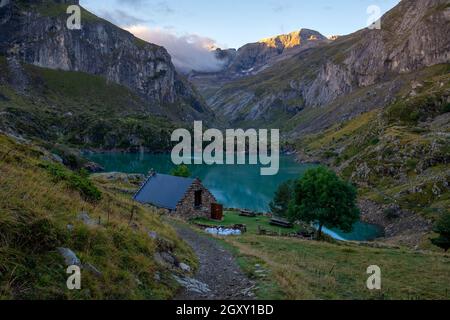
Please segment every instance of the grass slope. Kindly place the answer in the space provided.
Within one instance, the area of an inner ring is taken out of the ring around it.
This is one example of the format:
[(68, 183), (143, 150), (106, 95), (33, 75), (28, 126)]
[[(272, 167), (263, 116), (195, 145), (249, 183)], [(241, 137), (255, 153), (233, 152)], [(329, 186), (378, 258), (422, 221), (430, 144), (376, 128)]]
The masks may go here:
[[(48, 169), (49, 162), (44, 160), (49, 154), (40, 148), (18, 143), (0, 134), (0, 299), (166, 299), (171, 297), (178, 287), (172, 278), (170, 271), (156, 263), (153, 257), (155, 252), (164, 249), (159, 242), (148, 237), (148, 231), (154, 231), (174, 248), (174, 253), (179, 260), (195, 267), (196, 261), (193, 253), (176, 235), (173, 229), (162, 222), (156, 212), (138, 205), (131, 201), (129, 196), (115, 192), (96, 183), (86, 183), (91, 189), (87, 189), (79, 183), (84, 178), (73, 171), (59, 167), (57, 174)], [(91, 264), (101, 272), (101, 277), (83, 268), (81, 290), (69, 291), (66, 287), (67, 274), (64, 260), (57, 251), (57, 247), (66, 247), (74, 251), (84, 264)], [(101, 225), (87, 226), (77, 218), (80, 212), (88, 212), (92, 219), (100, 219)], [(97, 197), (87, 197), (80, 190), (85, 190), (89, 195), (92, 188), (101, 191), (101, 200)], [(130, 225), (131, 211), (136, 205), (136, 212)], [(160, 273), (160, 280), (155, 279), (156, 273)], [(69, 230), (68, 225), (72, 225), (74, 230)]]
[[(375, 248), (349, 243), (340, 243), (336, 244), (275, 237), (267, 237), (248, 234), (242, 236), (219, 239), (233, 249), (241, 266), (246, 273), (257, 282), (257, 297), (264, 299), (371, 299), (404, 300), (427, 299), (449, 299), (450, 281), (450, 258), (449, 254), (424, 253), (394, 248)], [(371, 291), (367, 289), (366, 282), (369, 276), (366, 272), (370, 265), (378, 265), (382, 270), (382, 291)], [(262, 275), (259, 270), (267, 270)]]

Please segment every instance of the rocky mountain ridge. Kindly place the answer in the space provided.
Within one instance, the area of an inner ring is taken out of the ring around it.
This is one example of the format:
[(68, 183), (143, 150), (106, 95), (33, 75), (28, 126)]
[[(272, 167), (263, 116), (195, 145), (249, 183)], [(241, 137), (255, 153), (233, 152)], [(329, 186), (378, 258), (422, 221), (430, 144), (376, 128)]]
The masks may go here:
[(320, 44), (327, 43), (328, 39), (317, 31), (306, 29), (301, 30), (273, 37), (263, 39), (254, 43), (247, 44), (237, 50), (236, 54), (226, 67), (225, 72), (234, 74), (237, 76), (256, 74), (261, 71), (279, 61), (286, 59), (291, 56), (309, 48), (315, 47)]
[(238, 49), (216, 49), (215, 54), (216, 58), (221, 61), (223, 66), (221, 71), (212, 73), (196, 72), (194, 71), (189, 74), (189, 80), (194, 83), (204, 98), (211, 102), (210, 98), (225, 85), (232, 83), (237, 80), (257, 75), (267, 69), (269, 69), (278, 63), (288, 59), (304, 51), (332, 42), (332, 40), (328, 39), (317, 31), (306, 29), (301, 30), (273, 37), (262, 39), (256, 42), (247, 44)]

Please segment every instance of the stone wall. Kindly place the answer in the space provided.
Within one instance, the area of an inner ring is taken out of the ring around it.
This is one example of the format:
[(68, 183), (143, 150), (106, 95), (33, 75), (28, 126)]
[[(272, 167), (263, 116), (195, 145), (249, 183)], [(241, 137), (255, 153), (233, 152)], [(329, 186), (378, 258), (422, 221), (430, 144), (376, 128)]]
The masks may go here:
[[(178, 203), (177, 208), (175, 214), (183, 219), (187, 220), (199, 217), (211, 218), (211, 204), (218, 202), (213, 195), (203, 185), (200, 180), (197, 179), (192, 185), (187, 192), (182, 200)], [(202, 205), (196, 209), (195, 205), (195, 192), (202, 190)]]

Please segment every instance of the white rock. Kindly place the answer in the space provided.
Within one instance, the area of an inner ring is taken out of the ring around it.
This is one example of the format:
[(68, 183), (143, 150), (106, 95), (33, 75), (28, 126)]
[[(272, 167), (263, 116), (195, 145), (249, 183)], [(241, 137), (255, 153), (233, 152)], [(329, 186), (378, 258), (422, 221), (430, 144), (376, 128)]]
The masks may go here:
[(184, 263), (180, 263), (179, 267), (185, 272), (189, 273), (191, 271), (191, 267)]
[(74, 252), (71, 250), (67, 248), (58, 248), (59, 253), (64, 257), (66, 265), (69, 266), (78, 265), (76, 266), (81, 266), (81, 262)]

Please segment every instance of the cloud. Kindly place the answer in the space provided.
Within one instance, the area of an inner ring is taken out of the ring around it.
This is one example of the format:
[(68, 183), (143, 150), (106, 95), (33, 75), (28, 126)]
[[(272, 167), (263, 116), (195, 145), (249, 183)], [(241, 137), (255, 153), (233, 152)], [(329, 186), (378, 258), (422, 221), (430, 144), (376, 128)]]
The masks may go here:
[(128, 27), (130, 26), (137, 25), (145, 23), (154, 22), (148, 19), (142, 19), (133, 15), (130, 14), (120, 9), (117, 9), (112, 11), (106, 10), (99, 10), (97, 13), (99, 16), (117, 25)]
[(130, 7), (134, 9), (148, 8), (155, 12), (168, 15), (174, 13), (175, 11), (169, 4), (167, 1), (157, 1), (157, 2), (149, 0), (116, 0), (116, 3), (121, 6)]
[(201, 72), (211, 72), (220, 71), (223, 67), (223, 62), (217, 59), (213, 50), (218, 47), (216, 42), (212, 39), (193, 34), (178, 36), (168, 29), (155, 28), (151, 29), (145, 26), (137, 25), (125, 29), (132, 33), (137, 37), (152, 43), (165, 47), (172, 57), (172, 60), (177, 69), (182, 72), (189, 72), (193, 70)]

